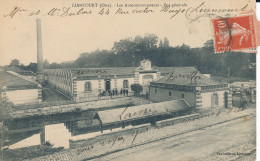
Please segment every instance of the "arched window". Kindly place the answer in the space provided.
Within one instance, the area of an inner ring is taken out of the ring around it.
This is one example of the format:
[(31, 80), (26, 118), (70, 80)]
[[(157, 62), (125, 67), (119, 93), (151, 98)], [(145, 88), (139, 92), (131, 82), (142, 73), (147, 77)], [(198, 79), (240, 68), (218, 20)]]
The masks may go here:
[(92, 91), (91, 84), (90, 82), (85, 82), (85, 91)]
[(128, 80), (124, 80), (123, 83), (123, 88), (129, 88), (129, 84)]

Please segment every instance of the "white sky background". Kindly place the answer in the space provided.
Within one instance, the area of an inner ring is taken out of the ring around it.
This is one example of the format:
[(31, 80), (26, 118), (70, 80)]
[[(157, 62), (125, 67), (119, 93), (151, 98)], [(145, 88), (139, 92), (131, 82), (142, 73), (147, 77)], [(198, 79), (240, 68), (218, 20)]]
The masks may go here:
[[(5, 6), (4, 10), (0, 10), (0, 65), (8, 65), (12, 59), (17, 59), (26, 66), (31, 62), (36, 62), (37, 58), (36, 25), (36, 18), (41, 18), (42, 22), (42, 33), (43, 55), (44, 59), (47, 59), (50, 63), (55, 62), (59, 63), (65, 61), (75, 60), (82, 53), (96, 50), (97, 48), (110, 50), (113, 46), (114, 42), (127, 37), (134, 37), (138, 35), (144, 36), (145, 33), (151, 33), (159, 36), (159, 40), (167, 37), (171, 46), (176, 46), (186, 44), (192, 47), (200, 47), (208, 40), (213, 38), (213, 31), (210, 18), (202, 18), (195, 22), (190, 23), (184, 18), (184, 14), (178, 15), (172, 19), (169, 18), (171, 14), (163, 14), (158, 12), (147, 15), (143, 14), (129, 15), (116, 15), (112, 14), (108, 16), (106, 15), (101, 16), (96, 14), (61, 18), (57, 16), (56, 17), (44, 16), (52, 7), (71, 7), (72, 2), (68, 1), (62, 1), (63, 3), (56, 1), (33, 1), (26, 0), (22, 2), (16, 1), (7, 1), (0, 1), (0, 6)], [(12, 10), (14, 6), (19, 6), (25, 9), (36, 10), (41, 9), (41, 16), (28, 17), (22, 15), (18, 15), (11, 19), (2, 17)], [(236, 0), (218, 0), (211, 2), (206, 0), (208, 8), (225, 8), (243, 6), (248, 1), (239, 0), (241, 3)], [(186, 2), (188, 7), (197, 6), (203, 1), (198, 1), (191, 3), (193, 1), (183, 1), (177, 0), (175, 1), (167, 1), (173, 3), (181, 3)], [(84, 8), (87, 10), (100, 10), (100, 8)], [(149, 1), (149, 3), (157, 3), (160, 1)], [(126, 3), (130, 3), (130, 1), (120, 1)], [(81, 2), (86, 3), (86, 1), (76, 1), (79, 3)], [(131, 1), (131, 3), (136, 3), (139, 1)], [(131, 10), (135, 8), (122, 8)], [(114, 13), (117, 9), (112, 8)], [(153, 8), (159, 11), (160, 8)]]

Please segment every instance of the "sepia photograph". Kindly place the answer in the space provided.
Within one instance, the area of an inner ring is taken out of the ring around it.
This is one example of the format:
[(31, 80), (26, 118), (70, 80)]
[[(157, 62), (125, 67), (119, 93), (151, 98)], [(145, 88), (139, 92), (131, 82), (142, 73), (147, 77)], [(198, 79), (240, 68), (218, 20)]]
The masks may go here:
[(256, 50), (260, 42), (260, 24), (256, 18), (256, 2), (240, 0), (173, 0), (111, 1), (105, 0), (77, 1), (24, 0), (0, 1), (0, 157), (0, 161), (143, 161), (252, 161), (256, 160)]

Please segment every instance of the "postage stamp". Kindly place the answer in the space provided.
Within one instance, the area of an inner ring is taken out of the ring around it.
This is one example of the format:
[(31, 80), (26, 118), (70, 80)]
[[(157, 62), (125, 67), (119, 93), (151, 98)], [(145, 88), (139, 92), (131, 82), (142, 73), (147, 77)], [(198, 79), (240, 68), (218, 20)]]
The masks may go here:
[(249, 16), (238, 17), (222, 18), (214, 19), (212, 20), (214, 32), (215, 45), (214, 43), (216, 53), (220, 52), (233, 51), (255, 51), (256, 49), (256, 37), (254, 21), (254, 17), (251, 15)]

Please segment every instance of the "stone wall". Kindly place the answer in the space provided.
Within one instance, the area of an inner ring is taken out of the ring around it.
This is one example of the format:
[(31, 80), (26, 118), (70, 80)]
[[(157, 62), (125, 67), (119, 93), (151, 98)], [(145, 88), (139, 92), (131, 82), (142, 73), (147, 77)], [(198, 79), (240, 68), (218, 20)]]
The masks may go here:
[(196, 99), (195, 98), (195, 93), (193, 92), (187, 91), (189, 92), (184, 91), (169, 89), (163, 88), (159, 88), (150, 86), (150, 100), (157, 102), (167, 101), (171, 100), (180, 99), (184, 98), (190, 106), (195, 106)]
[(18, 90), (14, 90), (6, 91), (6, 95), (9, 100), (10, 101), (14, 103), (14, 105), (22, 104), (33, 103), (38, 103), (39, 101), (38, 94), (38, 90), (37, 88), (35, 89)]
[(150, 103), (150, 102), (145, 100), (132, 97), (121, 97), (123, 98), (111, 99), (101, 100), (97, 101), (87, 102), (75, 104), (59, 105), (47, 107), (35, 108), (25, 109), (21, 110), (13, 111), (9, 114), (12, 119), (19, 118), (27, 117), (44, 115), (57, 114), (70, 112), (74, 112), (75, 110), (79, 111), (83, 111), (91, 109), (97, 109), (95, 110), (102, 109), (110, 109), (114, 107), (125, 106), (123, 105), (127, 106), (132, 104), (134, 105), (138, 105)]

